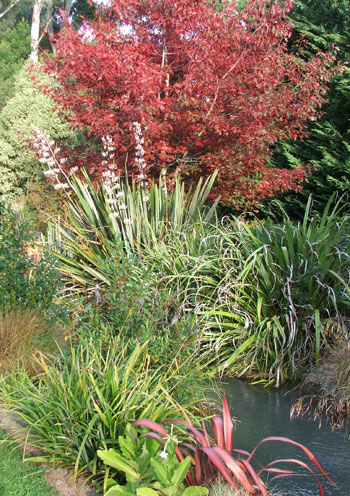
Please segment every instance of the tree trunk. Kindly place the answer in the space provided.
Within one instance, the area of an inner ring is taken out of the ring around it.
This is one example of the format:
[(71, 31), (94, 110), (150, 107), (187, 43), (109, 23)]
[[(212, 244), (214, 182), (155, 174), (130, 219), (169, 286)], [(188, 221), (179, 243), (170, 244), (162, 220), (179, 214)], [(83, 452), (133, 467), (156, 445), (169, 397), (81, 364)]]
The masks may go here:
[(39, 35), (40, 33), (40, 16), (44, 0), (35, 0), (33, 10), (31, 28), (31, 53), (30, 57), (35, 65), (38, 61)]

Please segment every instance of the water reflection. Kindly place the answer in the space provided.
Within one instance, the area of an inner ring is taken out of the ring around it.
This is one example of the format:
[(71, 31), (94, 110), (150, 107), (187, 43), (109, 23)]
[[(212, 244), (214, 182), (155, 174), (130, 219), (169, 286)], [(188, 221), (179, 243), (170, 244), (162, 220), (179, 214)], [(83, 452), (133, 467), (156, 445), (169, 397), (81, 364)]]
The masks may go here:
[[(307, 419), (290, 422), (290, 408), (296, 396), (292, 394), (285, 396), (286, 390), (266, 389), (259, 386), (251, 386), (243, 381), (233, 380), (224, 380), (222, 386), (227, 395), (232, 415), (240, 421), (235, 432), (234, 444), (236, 448), (252, 450), (262, 438), (269, 436), (281, 436), (288, 437), (303, 444), (314, 453), (334, 481), (338, 486), (338, 490), (325, 481), (326, 496), (350, 496), (350, 439), (342, 432), (332, 432), (327, 425), (318, 430), (318, 424)], [(289, 478), (274, 482), (272, 486), (281, 494), (292, 496), (314, 496), (318, 494), (317, 484), (312, 476), (306, 474), (300, 477)], [(258, 461), (264, 465), (277, 458), (296, 458), (306, 461), (300, 450), (295, 447), (285, 445), (281, 443), (272, 443), (261, 446), (258, 452)]]

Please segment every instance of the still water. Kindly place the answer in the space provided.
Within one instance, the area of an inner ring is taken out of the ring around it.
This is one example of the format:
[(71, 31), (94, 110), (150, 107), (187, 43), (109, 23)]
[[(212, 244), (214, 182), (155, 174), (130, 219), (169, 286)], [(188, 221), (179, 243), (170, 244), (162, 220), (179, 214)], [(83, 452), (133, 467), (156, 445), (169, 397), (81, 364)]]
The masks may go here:
[[(325, 479), (321, 477), (327, 496), (350, 496), (350, 437), (343, 432), (331, 432), (330, 428), (324, 425), (320, 430), (317, 423), (306, 419), (290, 421), (290, 409), (296, 394), (286, 394), (285, 390), (252, 386), (242, 381), (236, 380), (224, 380), (222, 386), (225, 391), (229, 402), (232, 415), (239, 421), (234, 436), (234, 448), (252, 450), (261, 439), (268, 436), (284, 436), (303, 444), (316, 455), (325, 470), (337, 485), (338, 489), (329, 484)], [(287, 478), (271, 482), (268, 487), (281, 494), (291, 496), (315, 496), (319, 494), (316, 482), (312, 475)], [(257, 452), (256, 458), (261, 464), (265, 465), (270, 461), (280, 458), (297, 458), (306, 462), (307, 458), (299, 448), (275, 442), (262, 445)]]

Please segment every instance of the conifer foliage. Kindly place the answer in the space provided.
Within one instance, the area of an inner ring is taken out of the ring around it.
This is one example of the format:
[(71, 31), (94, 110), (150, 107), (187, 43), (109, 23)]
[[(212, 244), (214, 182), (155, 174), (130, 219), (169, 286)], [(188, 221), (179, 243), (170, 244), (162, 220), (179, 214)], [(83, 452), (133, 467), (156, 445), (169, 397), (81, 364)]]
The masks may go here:
[(303, 40), (307, 40), (308, 44), (303, 51), (305, 57), (312, 57), (320, 49), (327, 51), (332, 46), (336, 47), (337, 58), (344, 64), (344, 70), (329, 82), (330, 89), (327, 95), (327, 101), (322, 108), (322, 118), (316, 122), (309, 122), (306, 139), (293, 141), (281, 141), (275, 149), (270, 163), (277, 168), (293, 169), (303, 164), (311, 164), (311, 174), (303, 185), (303, 189), (297, 194), (286, 194), (283, 198), (284, 208), (292, 215), (302, 217), (306, 202), (311, 192), (315, 208), (322, 212), (330, 196), (334, 191), (344, 196), (344, 202), (348, 201), (350, 190), (350, 74), (350, 0), (299, 0), (290, 15), (295, 28), (289, 45), (292, 51), (299, 47)]
[[(142, 139), (146, 176), (157, 177), (162, 170), (168, 179), (178, 175), (194, 180), (200, 176), (208, 176), (217, 168), (219, 173), (215, 191), (226, 202), (238, 205), (244, 201), (251, 202), (282, 190), (296, 189), (306, 173), (302, 167), (290, 170), (271, 169), (267, 164), (272, 145), (279, 139), (295, 139), (302, 136), (307, 120), (316, 118), (331, 76), (332, 54), (319, 52), (306, 60), (286, 50), (293, 29), (285, 19), (293, 7), (293, 0), (249, 0), (241, 10), (231, 1), (223, 1), (220, 9), (215, 9), (215, 2), (203, 0), (112, 0), (110, 4), (99, 9), (93, 21), (86, 21), (78, 32), (68, 25), (59, 35), (56, 42), (56, 55), (46, 60), (46, 70), (54, 74), (60, 84), (53, 89), (55, 100), (69, 111), (71, 125), (84, 131), (91, 138), (83, 153), (70, 151), (69, 166), (85, 166), (91, 174), (102, 174), (106, 162), (98, 160), (102, 136), (112, 136), (117, 167), (137, 174), (136, 141)], [(135, 136), (135, 127), (141, 131)]]

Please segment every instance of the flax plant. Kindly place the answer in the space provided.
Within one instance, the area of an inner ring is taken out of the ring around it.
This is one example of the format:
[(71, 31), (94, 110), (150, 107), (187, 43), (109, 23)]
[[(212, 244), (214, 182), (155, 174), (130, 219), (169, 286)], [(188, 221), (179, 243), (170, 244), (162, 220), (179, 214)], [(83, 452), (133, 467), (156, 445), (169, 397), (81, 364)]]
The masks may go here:
[(169, 191), (162, 178), (147, 190), (134, 182), (130, 185), (125, 181), (120, 180), (109, 182), (103, 182), (98, 186), (94, 186), (85, 172), (83, 180), (75, 177), (72, 181), (74, 194), (69, 198), (65, 219), (50, 227), (50, 238), (56, 241), (60, 270), (79, 286), (92, 287), (97, 283), (109, 285), (109, 279), (101, 272), (101, 262), (111, 256), (113, 252), (121, 250), (128, 256), (135, 255), (141, 256), (144, 249), (157, 249), (159, 242), (170, 232), (177, 233), (198, 222), (208, 222), (215, 218), (216, 203), (206, 209), (206, 203), (216, 175), (202, 183), (200, 180), (194, 189), (186, 192), (184, 185), (180, 180), (176, 180), (173, 191)]
[(238, 218), (230, 221), (221, 232), (227, 246), (218, 262), (218, 269), (222, 278), (216, 289), (216, 296), (209, 301), (205, 314), (207, 322), (202, 342), (212, 361), (219, 363), (219, 369), (226, 374), (246, 376), (255, 379), (262, 378), (265, 382), (278, 384), (296, 377), (309, 363), (316, 363), (327, 341), (323, 323), (348, 308), (349, 290), (348, 218), (339, 216), (338, 203), (332, 208), (331, 199), (321, 217), (311, 214), (311, 197), (305, 211), (303, 222), (295, 225), (285, 214), (282, 225), (270, 222), (250, 224)]
[[(101, 468), (96, 453), (97, 449), (107, 449), (116, 445), (118, 436), (123, 433), (127, 423), (145, 416), (157, 421), (167, 418), (181, 418), (184, 412), (192, 417), (196, 406), (202, 398), (199, 387), (195, 395), (186, 391), (187, 378), (183, 376), (181, 367), (176, 360), (169, 366), (153, 368), (150, 356), (147, 351), (147, 344), (137, 345), (131, 349), (129, 344), (120, 338), (106, 341), (93, 337), (72, 347), (69, 352), (62, 351), (60, 359), (41, 356), (38, 360), (38, 366), (42, 371), (33, 379), (23, 370), (2, 380), (0, 386), (2, 404), (21, 422), (17, 434), (30, 444), (42, 450), (43, 455), (34, 460), (75, 467), (75, 474), (82, 472), (97, 476)], [(176, 400), (177, 394), (181, 399), (181, 407)]]

